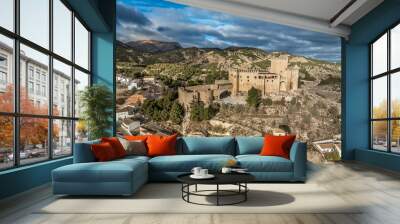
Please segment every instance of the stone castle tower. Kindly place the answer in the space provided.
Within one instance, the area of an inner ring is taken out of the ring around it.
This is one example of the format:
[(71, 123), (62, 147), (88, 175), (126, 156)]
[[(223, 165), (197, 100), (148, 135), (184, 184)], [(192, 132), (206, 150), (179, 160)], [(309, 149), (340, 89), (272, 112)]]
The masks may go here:
[(286, 55), (279, 56), (281, 57), (271, 59), (271, 65), (269, 70), (260, 70), (256, 69), (244, 70), (238, 69), (229, 71), (229, 79), (233, 85), (232, 90), (232, 94), (235, 95), (247, 94), (248, 91), (253, 87), (261, 91), (262, 95), (266, 95), (268, 93), (294, 90), (298, 90), (299, 69), (297, 65), (291, 68), (288, 68), (288, 56)]

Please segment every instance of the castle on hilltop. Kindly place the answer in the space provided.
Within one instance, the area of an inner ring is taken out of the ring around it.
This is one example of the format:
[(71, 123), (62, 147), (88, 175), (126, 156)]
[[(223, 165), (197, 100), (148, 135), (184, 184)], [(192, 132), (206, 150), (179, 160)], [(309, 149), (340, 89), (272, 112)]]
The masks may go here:
[(233, 86), (232, 91), (232, 95), (245, 95), (253, 87), (261, 91), (263, 96), (268, 93), (294, 90), (298, 90), (299, 73), (299, 69), (297, 65), (291, 68), (288, 68), (288, 55), (283, 55), (278, 58), (274, 58), (270, 60), (271, 64), (270, 68), (267, 70), (251, 69), (247, 70), (237, 69), (229, 71), (229, 80)]
[(267, 70), (252, 69), (248, 70), (238, 69), (229, 71), (229, 80), (216, 80), (214, 84), (183, 87), (178, 88), (179, 103), (189, 110), (191, 104), (201, 102), (208, 106), (215, 100), (221, 99), (231, 95), (237, 96), (238, 95), (247, 95), (247, 92), (253, 87), (261, 91), (262, 96), (275, 92), (284, 92), (298, 89), (299, 69), (297, 65), (291, 68), (288, 68), (288, 56), (286, 55), (271, 59), (271, 67)]

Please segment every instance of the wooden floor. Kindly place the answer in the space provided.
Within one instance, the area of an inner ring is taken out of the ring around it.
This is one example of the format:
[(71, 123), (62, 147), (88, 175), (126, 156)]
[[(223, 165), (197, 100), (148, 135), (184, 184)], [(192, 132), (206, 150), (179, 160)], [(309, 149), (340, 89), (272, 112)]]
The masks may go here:
[(288, 223), (292, 224), (299, 223), (309, 224), (318, 223), (359, 223), (400, 224), (400, 174), (393, 173), (356, 163), (334, 163), (336, 164), (311, 165), (308, 182), (317, 183), (350, 203), (354, 201), (361, 201), (368, 205), (363, 208), (361, 213), (353, 214), (150, 214), (36, 214), (34, 212), (36, 208), (54, 199), (48, 186), (44, 186), (34, 190), (0, 202), (0, 223), (13, 223), (42, 224), (58, 223), (111, 224), (181, 224), (215, 224), (226, 223), (233, 224)]

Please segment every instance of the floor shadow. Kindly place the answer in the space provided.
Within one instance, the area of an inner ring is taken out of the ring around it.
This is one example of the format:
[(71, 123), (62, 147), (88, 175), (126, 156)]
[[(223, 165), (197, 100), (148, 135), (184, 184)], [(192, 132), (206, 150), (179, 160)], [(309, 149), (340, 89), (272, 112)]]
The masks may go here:
[(123, 200), (130, 199), (160, 199), (181, 198), (181, 185), (176, 183), (148, 183), (143, 186), (136, 192), (132, 195), (108, 195), (110, 196), (104, 195), (81, 195), (77, 196), (69, 195), (60, 195), (56, 197), (59, 199), (119, 199)]
[[(247, 201), (238, 204), (235, 206), (250, 207), (256, 207), (275, 206), (289, 204), (295, 201), (295, 199), (292, 195), (284, 193), (272, 191), (252, 190), (248, 192)], [(220, 203), (224, 204), (233, 202), (241, 200), (243, 196), (229, 196), (227, 197), (220, 197)], [(216, 204), (216, 193), (212, 193), (206, 199), (207, 202), (211, 204)]]
[(61, 199), (98, 199), (133, 199), (135, 198), (134, 195), (57, 195), (55, 198), (56, 200)]
[[(91, 195), (71, 196), (65, 195), (61, 196), (57, 196), (56, 199), (72, 199), (70, 200), (79, 199), (119, 199), (123, 200), (130, 199), (158, 199), (181, 198), (181, 185), (177, 184), (148, 184), (143, 187), (137, 192), (133, 195), (121, 196), (95, 196)], [(250, 190), (248, 193), (248, 197), (246, 202), (237, 205), (244, 206), (251, 206), (257, 207), (264, 206), (274, 206), (292, 203), (296, 199), (289, 194), (279, 192), (259, 190)], [(241, 200), (243, 196), (239, 195), (240, 196), (235, 196), (223, 197), (221, 202), (225, 203)], [(211, 204), (216, 204), (216, 196), (194, 196), (199, 197), (198, 200), (204, 200)], [(217, 192), (210, 192), (209, 195), (215, 195)], [(216, 188), (212, 187), (207, 190), (214, 189)], [(195, 190), (192, 186), (191, 191)]]

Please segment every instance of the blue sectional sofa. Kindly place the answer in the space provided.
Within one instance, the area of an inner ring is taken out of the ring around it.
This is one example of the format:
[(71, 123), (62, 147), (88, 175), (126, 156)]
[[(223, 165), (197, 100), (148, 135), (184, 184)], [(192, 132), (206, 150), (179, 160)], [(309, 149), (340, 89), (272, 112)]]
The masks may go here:
[(236, 160), (241, 167), (246, 169), (256, 177), (256, 181), (263, 182), (274, 182), (278, 181), (293, 182), (304, 182), (306, 178), (306, 144), (296, 141), (291, 148), (290, 159), (272, 156), (258, 156), (263, 145), (263, 137), (183, 137), (177, 139), (177, 155), (152, 157), (140, 156), (128, 156), (121, 159), (105, 162), (96, 162), (90, 148), (90, 144), (99, 143), (95, 141), (75, 144), (74, 163), (53, 170), (52, 175), (54, 194), (80, 195), (132, 195), (143, 185), (147, 182), (175, 181), (178, 175), (189, 172), (194, 167), (199, 166), (208, 169), (212, 172), (217, 172), (230, 160)]

